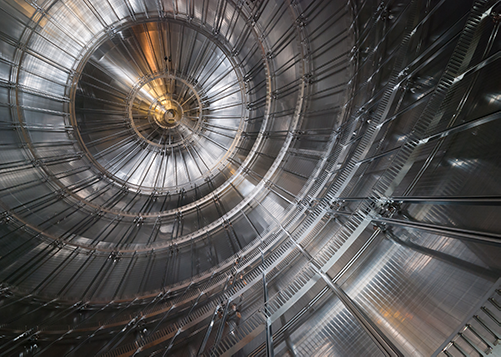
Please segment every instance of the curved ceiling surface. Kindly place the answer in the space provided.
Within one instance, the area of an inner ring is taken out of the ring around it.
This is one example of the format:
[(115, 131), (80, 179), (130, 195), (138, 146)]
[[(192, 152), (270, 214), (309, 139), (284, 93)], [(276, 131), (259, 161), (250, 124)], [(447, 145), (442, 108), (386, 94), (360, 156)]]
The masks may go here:
[(25, 356), (80, 355), (126, 356), (147, 355), (357, 356), (456, 355), (495, 346), (501, 333), (499, 240), (500, 162), (498, 153), (500, 126), (499, 48), (500, 6), (496, 1), (454, 1), (206, 0), (174, 1), (152, 0), (4, 0), (0, 5), (0, 312), (0, 354)]

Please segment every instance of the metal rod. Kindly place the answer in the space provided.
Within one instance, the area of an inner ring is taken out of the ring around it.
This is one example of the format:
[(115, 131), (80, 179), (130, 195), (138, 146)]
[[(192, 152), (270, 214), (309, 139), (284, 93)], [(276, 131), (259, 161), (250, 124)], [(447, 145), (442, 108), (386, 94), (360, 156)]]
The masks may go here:
[(390, 218), (375, 218), (373, 222), (381, 222), (386, 224), (406, 227), (423, 230), (439, 234), (455, 237), (462, 239), (470, 240), (482, 243), (501, 245), (501, 234), (487, 232), (483, 232), (452, 227), (446, 227), (428, 223), (404, 221)]
[(501, 270), (494, 268), (492, 269), (483, 267), (453, 256), (439, 251), (424, 247), (409, 241), (404, 241), (394, 235), (393, 233), (387, 231), (383, 233), (390, 239), (398, 244), (409, 248), (423, 254), (437, 258), (437, 259), (453, 265), (461, 269), (472, 272), (479, 275), (489, 277), (495, 280), (501, 275)]
[[(273, 338), (271, 322), (270, 317), (265, 313), (266, 319), (266, 353), (267, 357), (274, 357)], [(266, 274), (263, 269), (262, 276), (263, 287), (264, 303), (265, 309), (267, 309), (268, 303), (268, 288), (266, 278)], [(261, 256), (262, 262), (264, 265), (264, 255), (261, 250)]]
[(220, 325), (217, 331), (214, 343), (213, 344), (212, 351), (216, 350), (222, 338), (225, 326), (226, 319), (228, 312), (229, 306), (231, 302), (232, 301), (228, 299), (225, 304), (223, 312), (220, 318)]

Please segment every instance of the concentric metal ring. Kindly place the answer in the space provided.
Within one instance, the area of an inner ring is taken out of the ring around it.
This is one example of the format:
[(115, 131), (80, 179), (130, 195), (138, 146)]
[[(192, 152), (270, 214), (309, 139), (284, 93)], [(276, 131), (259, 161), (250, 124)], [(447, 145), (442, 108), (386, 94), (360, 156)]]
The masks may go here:
[[(144, 57), (148, 56), (148, 42), (145, 38), (152, 38), (150, 31), (144, 29), (151, 24), (137, 25), (123, 30), (97, 48), (83, 67), (77, 94), (77, 102), (84, 102), (75, 111), (78, 134), (81, 144), (96, 168), (119, 185), (139, 192), (180, 192), (202, 186), (206, 180), (216, 176), (227, 167), (246, 126), (245, 118), (248, 117), (247, 96), (242, 74), (229, 55), (229, 51), (221, 43), (208, 38), (204, 31), (192, 26), (176, 21), (162, 26), (172, 27), (177, 25), (183, 33), (177, 46), (192, 48), (192, 52), (186, 63), (171, 64), (171, 55), (165, 57), (162, 64), (157, 61), (157, 72), (145, 75), (139, 58), (132, 57), (132, 63), (123, 62), (123, 51), (116, 50), (111, 43), (119, 42), (126, 50), (133, 39), (136, 47), (140, 47)], [(126, 83), (137, 74), (142, 75), (134, 83), (128, 84), (129, 90), (125, 99), (121, 92), (117, 94), (117, 86), (113, 80), (109, 93), (102, 93), (103, 85), (94, 82), (95, 73), (117, 76), (119, 82)], [(126, 118), (119, 117), (122, 110)]]

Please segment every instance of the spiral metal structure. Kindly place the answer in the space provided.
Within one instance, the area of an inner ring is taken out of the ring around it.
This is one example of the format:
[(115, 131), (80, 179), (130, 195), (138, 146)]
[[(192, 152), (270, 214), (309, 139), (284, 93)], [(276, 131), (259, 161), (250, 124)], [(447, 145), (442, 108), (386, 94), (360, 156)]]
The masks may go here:
[(462, 1), (396, 0), (2, 0), (0, 12), (0, 355), (13, 356), (404, 356), (483, 356), (489, 352), (500, 353), (501, 319), (501, 179), (500, 2), (492, 0)]

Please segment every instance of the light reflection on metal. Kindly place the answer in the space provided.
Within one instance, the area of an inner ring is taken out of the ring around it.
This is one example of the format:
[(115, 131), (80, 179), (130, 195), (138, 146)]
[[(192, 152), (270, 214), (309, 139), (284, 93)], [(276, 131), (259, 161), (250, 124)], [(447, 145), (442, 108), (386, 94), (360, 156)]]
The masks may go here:
[[(501, 332), (495, 325), (499, 295), (493, 294), (499, 272), (499, 117), (499, 4), (495, 1), (384, 2), (371, 1), (193, 1), (185, 2), (66, 0), (27, 2), (17, 0), (1, 3), (0, 114), (0, 309), (2, 336), (0, 354), (99, 354), (105, 355), (190, 354), (214, 355), (276, 353), (358, 355), (381, 355), (377, 340), (388, 338), (404, 355), (450, 355), (494, 346)], [(359, 317), (350, 314), (322, 284), (335, 283), (334, 290)], [(359, 322), (378, 325), (371, 337)], [(468, 306), (483, 307), (470, 312)]]

